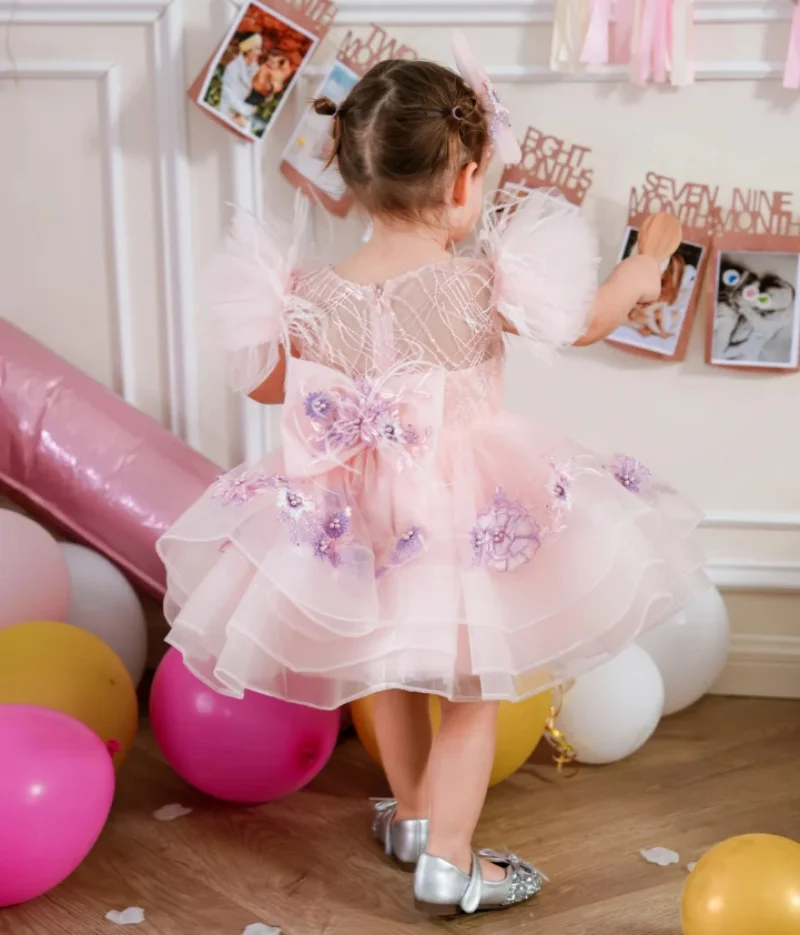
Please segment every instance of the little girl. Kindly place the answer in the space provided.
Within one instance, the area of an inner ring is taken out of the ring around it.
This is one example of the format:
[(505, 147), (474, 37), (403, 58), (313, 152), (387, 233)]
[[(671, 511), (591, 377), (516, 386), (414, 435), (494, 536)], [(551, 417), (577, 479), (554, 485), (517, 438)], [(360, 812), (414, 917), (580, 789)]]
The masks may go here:
[[(450, 252), (473, 232), (482, 210), (485, 169), (495, 149), (508, 162), (519, 156), (507, 115), (484, 76), (471, 69), (472, 85), (445, 67), (421, 61), (387, 61), (372, 68), (338, 108), (324, 98), (314, 108), (333, 117), (334, 155), (340, 173), (374, 226), (371, 239), (336, 268), (300, 269), (301, 230), (286, 235), (239, 215), (210, 285), (219, 343), (231, 356), (234, 387), (264, 404), (282, 404), (282, 449), (222, 476), (160, 541), (169, 579), (170, 640), (196, 675), (221, 692), (240, 697), (247, 690), (329, 710), (371, 694), (382, 761), (395, 799), (377, 803), (373, 830), (383, 847), (402, 864), (415, 865), (414, 894), (421, 909), (440, 915), (508, 907), (537, 893), (542, 879), (533, 866), (512, 854), (472, 850), (472, 840), (492, 768), (498, 702), (519, 700), (567, 680), (608, 659), (705, 585), (701, 557), (688, 540), (698, 514), (632, 456), (600, 457), (538, 423), (503, 409), (504, 332), (536, 351), (597, 342), (621, 325), (637, 303), (657, 300), (661, 286), (659, 265), (644, 255), (624, 260), (598, 289), (595, 244), (583, 220), (565, 202), (543, 193), (511, 206), (490, 202), (473, 246)], [(431, 738), (428, 694), (442, 698), (442, 728)]]

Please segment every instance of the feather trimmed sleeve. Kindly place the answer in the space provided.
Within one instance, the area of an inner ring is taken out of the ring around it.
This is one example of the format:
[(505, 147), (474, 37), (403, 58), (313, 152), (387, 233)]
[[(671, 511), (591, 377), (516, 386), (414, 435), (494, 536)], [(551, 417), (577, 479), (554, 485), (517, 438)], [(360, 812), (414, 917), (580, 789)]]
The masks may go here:
[(542, 190), (532, 192), (521, 198), (507, 199), (486, 209), (480, 237), (482, 252), (492, 265), (493, 277), (492, 304), (507, 323), (530, 342), (532, 349), (541, 351), (571, 345), (587, 330), (596, 291), (599, 260), (596, 241), (589, 226), (573, 205), (557, 193)]
[(299, 270), (301, 246), (308, 204), (299, 200), (293, 225), (284, 229), (276, 222), (261, 222), (246, 212), (237, 210), (221, 252), (212, 261), (205, 282), (205, 314), (208, 337), (215, 350), (226, 356), (230, 387), (245, 394), (250, 393), (266, 379), (278, 363), (280, 347), (289, 350), (293, 316), (298, 309), (291, 289)]

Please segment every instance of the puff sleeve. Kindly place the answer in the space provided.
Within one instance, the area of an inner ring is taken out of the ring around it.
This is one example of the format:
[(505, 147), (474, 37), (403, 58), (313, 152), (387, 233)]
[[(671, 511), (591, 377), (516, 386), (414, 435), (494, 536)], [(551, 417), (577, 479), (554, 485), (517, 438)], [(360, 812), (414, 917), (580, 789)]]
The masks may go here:
[(507, 199), (487, 210), (480, 238), (482, 252), (492, 265), (493, 281), (492, 301), (497, 311), (537, 351), (572, 345), (585, 332), (588, 325), (596, 291), (599, 260), (597, 246), (592, 230), (573, 205), (559, 194), (543, 190), (533, 192), (520, 199)]
[(212, 260), (205, 282), (205, 314), (208, 336), (215, 350), (226, 356), (230, 385), (235, 390), (247, 394), (260, 385), (278, 364), (280, 347), (289, 348), (292, 319), (297, 303), (292, 294), (292, 286), (299, 267), (301, 245), (306, 211), (298, 207), (293, 226), (284, 230), (276, 221), (260, 222), (245, 211), (237, 211), (220, 254)]

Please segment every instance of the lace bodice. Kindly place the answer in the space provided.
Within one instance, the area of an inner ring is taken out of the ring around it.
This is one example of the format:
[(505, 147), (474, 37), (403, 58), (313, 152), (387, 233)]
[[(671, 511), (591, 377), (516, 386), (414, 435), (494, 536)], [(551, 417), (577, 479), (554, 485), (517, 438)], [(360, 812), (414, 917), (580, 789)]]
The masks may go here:
[(596, 283), (597, 251), (589, 228), (567, 202), (546, 192), (536, 192), (519, 201), (504, 200), (501, 207), (491, 198), (473, 249), (460, 255), (413, 270), (378, 285), (361, 285), (343, 279), (329, 267), (301, 272), (304, 240), (302, 214), (290, 231), (281, 230), (276, 222), (261, 226), (246, 214), (237, 215), (223, 255), (213, 265), (209, 292), (218, 345), (229, 353), (233, 387), (249, 393), (276, 367), (280, 346), (305, 360), (345, 374), (348, 379), (383, 380), (393, 375), (445, 370), (445, 399), (464, 398), (465, 403), (445, 405), (458, 422), (457, 410), (497, 396), (503, 353), (503, 324), (508, 323), (537, 353), (572, 343), (584, 330)]

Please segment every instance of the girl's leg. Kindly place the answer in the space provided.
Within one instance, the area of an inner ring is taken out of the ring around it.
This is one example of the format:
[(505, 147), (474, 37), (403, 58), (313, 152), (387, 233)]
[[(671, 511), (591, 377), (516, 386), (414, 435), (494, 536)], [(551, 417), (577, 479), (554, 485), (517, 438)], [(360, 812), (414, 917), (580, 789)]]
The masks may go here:
[(374, 725), (382, 762), (394, 797), (397, 801), (395, 820), (429, 818), (430, 804), (427, 773), (432, 741), (432, 732), (429, 709), (429, 695), (390, 689), (373, 696)]
[[(498, 704), (493, 702), (453, 703), (442, 701), (442, 725), (433, 743), (428, 773), (430, 793), (430, 824), (427, 853), (445, 859), (466, 873), (470, 872), (472, 860), (472, 839), (484, 802), (495, 754)], [(506, 870), (482, 860), (483, 879), (500, 881), (505, 878)]]

